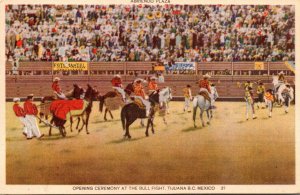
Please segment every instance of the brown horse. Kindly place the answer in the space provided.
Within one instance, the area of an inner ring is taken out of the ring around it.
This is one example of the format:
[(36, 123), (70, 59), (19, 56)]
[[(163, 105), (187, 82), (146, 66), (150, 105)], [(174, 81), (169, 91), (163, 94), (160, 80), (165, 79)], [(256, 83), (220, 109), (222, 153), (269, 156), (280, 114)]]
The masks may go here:
[[(92, 106), (94, 99), (95, 101), (99, 93), (96, 89), (92, 88), (88, 83), (88, 87), (85, 93), (84, 100), (82, 101), (87, 102), (86, 106), (84, 107), (82, 112), (78, 114), (73, 115), (72, 117), (77, 117), (78, 119), (78, 121), (77, 128), (81, 118), (83, 124), (82, 125), (78, 130), (79, 133), (86, 125), (86, 133), (89, 134), (88, 127), (88, 125), (90, 114), (92, 110)], [(60, 132), (64, 138), (66, 135), (66, 133), (64, 125), (66, 122), (66, 120), (64, 120), (58, 117), (53, 113), (53, 119), (52, 119), (56, 127), (58, 127)]]
[[(102, 113), (104, 105), (105, 105), (105, 107), (104, 120), (107, 121), (106, 114), (107, 116), (107, 111), (110, 115), (112, 120), (113, 118), (113, 116), (111, 112), (112, 110), (116, 110), (120, 108), (118, 107), (122, 107), (126, 104), (123, 101), (121, 96), (115, 91), (110, 91), (105, 94), (106, 95), (100, 96), (98, 98), (100, 102), (99, 105), (99, 111)], [(131, 83), (127, 85), (124, 91), (125, 91), (127, 99), (128, 99), (131, 94), (134, 90), (133, 89), (133, 84)]]

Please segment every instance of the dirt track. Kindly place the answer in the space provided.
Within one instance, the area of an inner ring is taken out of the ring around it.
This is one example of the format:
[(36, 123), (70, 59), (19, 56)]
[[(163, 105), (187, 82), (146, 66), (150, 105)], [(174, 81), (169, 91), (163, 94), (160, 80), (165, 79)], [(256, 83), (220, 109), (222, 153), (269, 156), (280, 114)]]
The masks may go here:
[[(257, 110), (258, 119), (246, 121), (244, 116), (245, 108), (244, 103), (217, 102), (217, 108), (211, 125), (203, 128), (193, 128), (192, 113), (182, 113), (183, 102), (171, 102), (171, 114), (167, 116), (168, 126), (164, 125), (161, 118), (157, 117), (155, 122), (156, 134), (146, 138), (144, 133), (145, 129), (140, 127), (138, 120), (131, 127), (132, 141), (124, 140), (120, 120), (119, 111), (113, 112), (116, 120), (103, 122), (103, 114), (98, 113), (98, 105), (95, 104), (91, 118), (90, 129), (91, 134), (87, 135), (83, 131), (79, 134), (68, 132), (67, 138), (62, 138), (55, 129), (52, 137), (47, 136), (48, 130), (42, 124), (41, 131), (47, 135), (41, 141), (35, 139), (27, 141), (21, 132), (21, 124), (14, 115), (12, 109), (12, 103), (7, 103), (6, 128), (7, 157), (6, 166), (7, 184), (291, 184), (295, 183), (295, 129), (294, 106), (290, 109), (290, 114), (284, 114), (283, 108), (274, 108), (273, 118), (269, 119), (266, 110)], [(199, 115), (197, 122), (200, 127)]]

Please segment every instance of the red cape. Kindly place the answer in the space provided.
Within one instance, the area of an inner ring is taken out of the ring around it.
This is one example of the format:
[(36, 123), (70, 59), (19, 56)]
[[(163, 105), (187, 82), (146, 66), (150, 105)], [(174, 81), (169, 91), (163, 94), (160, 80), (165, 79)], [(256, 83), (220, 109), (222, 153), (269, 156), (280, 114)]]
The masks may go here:
[(83, 108), (84, 103), (82, 99), (78, 99), (80, 100), (57, 100), (53, 101), (50, 105), (50, 112), (51, 112), (57, 117), (61, 119), (66, 120), (66, 115), (72, 110), (82, 110)]

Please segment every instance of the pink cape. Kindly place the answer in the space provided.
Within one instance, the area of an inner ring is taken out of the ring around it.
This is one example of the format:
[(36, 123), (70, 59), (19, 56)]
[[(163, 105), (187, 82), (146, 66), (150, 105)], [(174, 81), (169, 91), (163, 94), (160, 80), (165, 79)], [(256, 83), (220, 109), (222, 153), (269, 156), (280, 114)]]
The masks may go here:
[(72, 110), (82, 110), (83, 108), (84, 103), (82, 99), (78, 99), (80, 100), (57, 100), (53, 101), (50, 105), (50, 112), (51, 112), (57, 117), (61, 119), (66, 120), (66, 115)]

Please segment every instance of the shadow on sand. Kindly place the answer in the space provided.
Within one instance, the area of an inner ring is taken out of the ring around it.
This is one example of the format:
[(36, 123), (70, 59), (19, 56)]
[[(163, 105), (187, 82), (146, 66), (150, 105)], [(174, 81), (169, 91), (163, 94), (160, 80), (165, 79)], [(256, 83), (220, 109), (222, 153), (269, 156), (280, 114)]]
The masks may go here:
[(204, 128), (202, 126), (198, 126), (195, 128), (196, 127), (191, 127), (183, 129), (182, 132), (187, 132), (196, 131)]
[(129, 138), (123, 138), (116, 140), (111, 141), (106, 144), (119, 144), (129, 142), (141, 140), (147, 137), (145, 136), (137, 138), (135, 138), (127, 139)]

